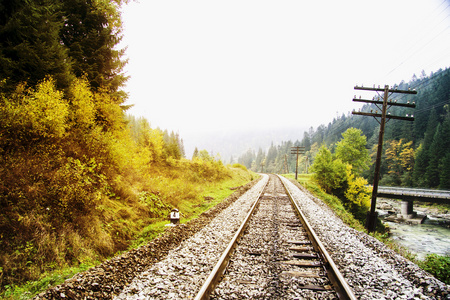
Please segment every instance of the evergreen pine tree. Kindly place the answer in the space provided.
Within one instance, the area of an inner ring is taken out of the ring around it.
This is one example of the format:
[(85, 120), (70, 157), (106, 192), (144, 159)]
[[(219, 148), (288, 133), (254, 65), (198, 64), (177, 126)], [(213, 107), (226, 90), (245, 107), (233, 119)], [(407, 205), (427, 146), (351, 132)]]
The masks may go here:
[(55, 0), (31, 1), (20, 0), (16, 1), (2, 1), (0, 8), (0, 80), (5, 78), (11, 90), (17, 83), (26, 81), (29, 85), (35, 85), (49, 75), (55, 79), (58, 88), (67, 89), (71, 80), (71, 69), (72, 65), (66, 48), (60, 42), (59, 34), (63, 24), (60, 2)]
[(426, 171), (425, 175), (429, 187), (438, 187), (440, 179), (439, 174), (439, 161), (443, 154), (442, 143), (441, 126), (439, 123), (435, 131), (434, 137), (429, 149), (429, 155), (430, 159)]
[(440, 174), (440, 183), (439, 188), (444, 189), (450, 189), (450, 152), (444, 156), (440, 162), (440, 167), (441, 171)]
[(423, 144), (422, 144), (416, 149), (415, 162), (413, 172), (413, 182), (414, 186), (419, 187), (425, 187), (426, 185), (425, 174), (427, 167), (429, 159), (428, 151), (424, 148)]
[[(73, 71), (77, 78), (86, 74), (91, 85), (94, 89), (103, 88), (107, 88), (108, 92), (117, 92), (127, 79), (122, 73), (125, 62), (121, 60), (124, 50), (117, 50), (115, 48), (122, 38), (121, 34), (122, 26), (118, 7), (122, 4), (123, 0), (111, 1), (64, 0), (62, 9), (64, 16), (64, 25), (61, 29), (61, 40), (69, 50), (69, 55), (74, 60)], [(125, 95), (118, 93), (116, 98), (117, 104), (121, 104), (125, 99)]]
[(263, 172), (262, 168), (263, 168), (262, 164), (265, 158), (265, 155), (262, 149), (260, 147), (259, 149), (255, 159), (255, 166), (258, 171)]
[(192, 158), (193, 159), (197, 158), (199, 154), (198, 148), (196, 147), (195, 147)]
[(442, 123), (441, 134), (441, 149), (443, 153), (440, 159), (439, 164), (440, 178), (440, 182), (439, 187), (443, 189), (450, 189), (450, 106), (446, 104), (445, 108), (447, 113), (446, 114), (444, 122)]

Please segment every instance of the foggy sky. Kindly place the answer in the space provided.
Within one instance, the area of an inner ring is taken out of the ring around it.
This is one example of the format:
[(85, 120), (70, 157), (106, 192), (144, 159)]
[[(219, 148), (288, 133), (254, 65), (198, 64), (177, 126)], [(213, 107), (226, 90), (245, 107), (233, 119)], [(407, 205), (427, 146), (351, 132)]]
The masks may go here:
[(427, 73), (450, 66), (450, 0), (348, 1), (258, 1), (254, 0), (202, 1), (192, 0), (154, 1), (140, 0), (141, 4), (133, 1), (123, 9), (124, 37), (121, 46), (127, 46), (126, 56), (129, 60), (126, 70), (131, 77), (125, 89), (130, 95), (128, 104), (135, 104), (129, 113), (146, 118), (152, 126), (179, 132), (183, 140), (194, 138), (199, 141), (209, 132), (246, 131), (257, 128), (315, 127), (329, 122), (337, 116), (362, 106), (352, 102), (353, 95), (361, 93), (353, 89), (355, 85), (379, 85), (392, 84), (410, 80), (413, 74), (419, 76), (423, 69)]

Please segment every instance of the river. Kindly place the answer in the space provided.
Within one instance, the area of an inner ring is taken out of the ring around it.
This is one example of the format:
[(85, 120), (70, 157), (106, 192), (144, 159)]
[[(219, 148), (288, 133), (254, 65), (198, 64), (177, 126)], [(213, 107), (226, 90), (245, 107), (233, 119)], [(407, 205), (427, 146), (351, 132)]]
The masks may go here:
[[(397, 223), (383, 220), (389, 213), (400, 213), (400, 201), (386, 199), (382, 199), (379, 211), (380, 217), (390, 228), (392, 239), (397, 243), (409, 251), (417, 256), (417, 258), (423, 260), (429, 254), (437, 254), (443, 256), (450, 256), (450, 218), (449, 211), (444, 214), (437, 214), (438, 217), (433, 216), (429, 209), (420, 207), (415, 207), (413, 211), (417, 211), (419, 217), (428, 216), (422, 224), (413, 224)], [(390, 207), (390, 209), (385, 209)]]

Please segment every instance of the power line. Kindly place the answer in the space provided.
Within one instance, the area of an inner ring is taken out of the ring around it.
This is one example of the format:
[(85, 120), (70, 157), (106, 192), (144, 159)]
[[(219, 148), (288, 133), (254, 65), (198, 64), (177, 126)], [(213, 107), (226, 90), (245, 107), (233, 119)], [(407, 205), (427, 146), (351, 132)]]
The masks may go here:
[(445, 101), (429, 106), (426, 107), (416, 111), (416, 113), (423, 112), (430, 110), (434, 108), (441, 107), (439, 106), (444, 106), (445, 104), (450, 103), (450, 100), (446, 100), (448, 101)]
[[(440, 75), (448, 69), (446, 67), (446, 69), (437, 73), (434, 73), (433, 76), (429, 75), (431, 76), (421, 79), (419, 79), (415, 81), (407, 83), (406, 84), (410, 89), (414, 89), (419, 90), (424, 86), (428, 85), (433, 80), (437, 77), (435, 76), (442, 76)], [(400, 95), (395, 98), (399, 101), (404, 100), (409, 95)]]
[[(401, 58), (400, 63), (395, 64), (395, 67), (385, 74), (384, 78), (390, 75), (400, 68), (404, 63), (408, 61), (431, 43), (449, 29), (450, 26), (448, 26), (442, 30), (437, 34), (433, 34), (430, 40), (430, 37), (432, 32), (445, 21), (449, 19), (450, 17), (448, 14), (445, 18), (440, 18), (443, 12), (444, 12), (450, 7), (450, 3), (440, 11), (437, 15), (434, 13), (447, 2), (444, 0), (437, 6), (429, 16), (435, 16), (432, 20), (439, 20), (434, 26), (423, 32), (419, 38), (414, 39), (405, 51), (398, 57)], [(425, 43), (420, 43), (426, 39), (428, 41)], [(394, 60), (397, 61), (398, 59)]]

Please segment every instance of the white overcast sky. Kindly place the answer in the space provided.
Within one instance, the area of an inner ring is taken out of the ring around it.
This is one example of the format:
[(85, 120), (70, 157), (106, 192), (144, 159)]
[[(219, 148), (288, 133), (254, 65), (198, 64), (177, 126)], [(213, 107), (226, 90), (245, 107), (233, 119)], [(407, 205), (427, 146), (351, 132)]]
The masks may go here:
[(129, 113), (147, 118), (152, 127), (177, 131), (182, 137), (214, 131), (235, 130), (246, 130), (258, 127), (270, 128), (293, 127), (307, 128), (329, 123), (338, 114), (346, 113), (361, 106), (352, 101), (353, 95), (361, 93), (353, 89), (355, 85), (381, 85), (398, 83), (402, 80), (409, 81), (414, 73), (419, 76), (423, 69), (426, 73), (450, 66), (450, 0), (444, 0), (309, 1), (301, 0), (228, 0), (224, 1), (206, 0), (140, 0), (140, 2), (131, 2), (122, 9), (124, 36), (121, 46), (127, 46), (126, 56), (129, 60), (125, 73), (131, 77), (125, 89), (129, 94), (128, 104), (135, 104)]

